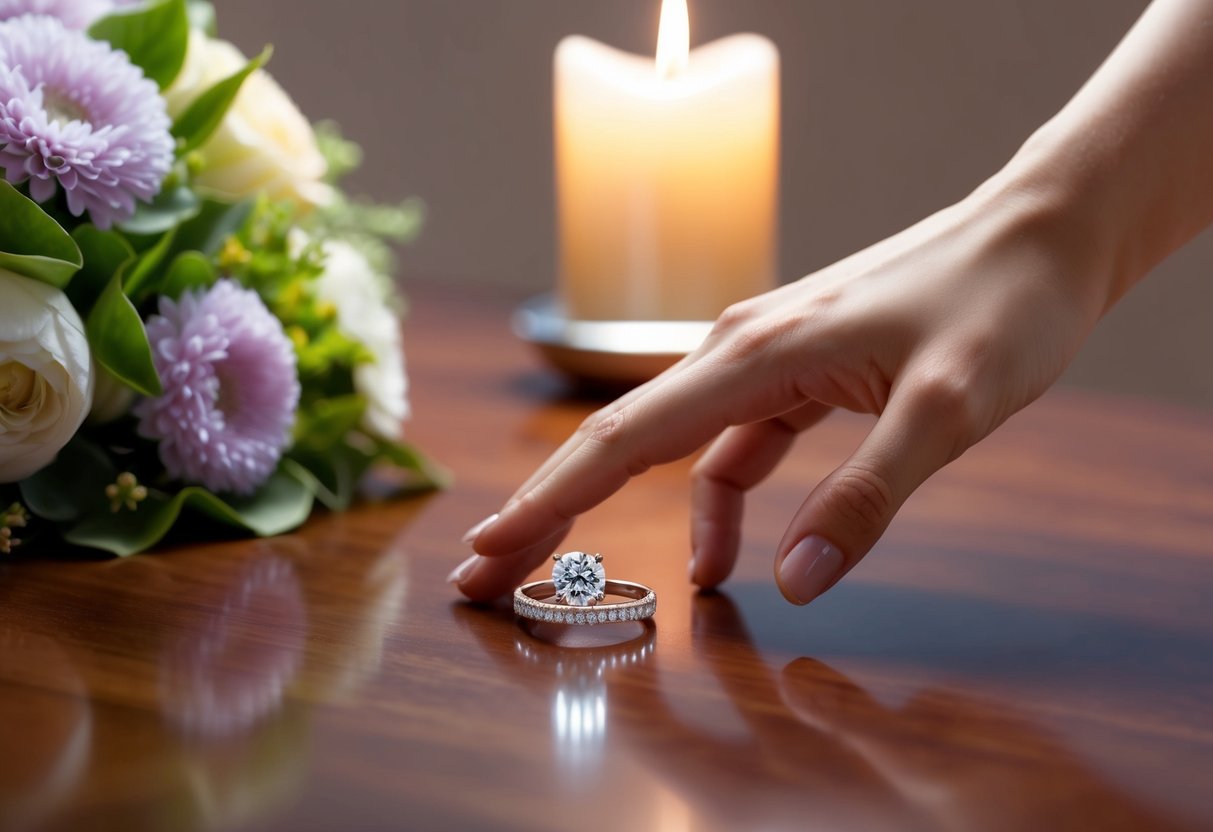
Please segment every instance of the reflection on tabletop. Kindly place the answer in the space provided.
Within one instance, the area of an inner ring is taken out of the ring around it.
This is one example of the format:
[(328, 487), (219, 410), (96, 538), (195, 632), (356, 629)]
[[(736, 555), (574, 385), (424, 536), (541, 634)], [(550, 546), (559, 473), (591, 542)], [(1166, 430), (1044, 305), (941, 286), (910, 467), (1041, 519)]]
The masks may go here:
[[(796, 640), (782, 632), (781, 611), (770, 617), (760, 608), (754, 620), (762, 636), (753, 636), (739, 604), (724, 593), (705, 593), (691, 599), (691, 653), (710, 683), (687, 689), (687, 668), (664, 672), (659, 629), (589, 647), (561, 646), (558, 628), (542, 632), (518, 625), (512, 653), (488, 635), (505, 611), (464, 608), (455, 617), (520, 687), (549, 700), (556, 783), (565, 791), (591, 792), (609, 764), (626, 756), (644, 771), (637, 803), (649, 798), (649, 823), (665, 825), (674, 816), (680, 829), (801, 829), (810, 826), (830, 829), (1019, 830), (1031, 827), (1166, 830), (1190, 828), (1176, 815), (1095, 767), (1052, 730), (1012, 702), (943, 685), (908, 686), (877, 672), (871, 689), (828, 663), (808, 657), (788, 657), (778, 642)], [(822, 643), (835, 648), (848, 637), (826, 635)], [(944, 638), (941, 666), (947, 667), (949, 645)], [(962, 634), (950, 640), (952, 650), (968, 640)], [(852, 619), (841, 626), (864, 629)]]
[[(308, 774), (311, 706), (351, 695), (379, 668), (385, 629), (400, 616), (407, 583), (406, 556), (394, 545), (374, 559), (351, 559), (290, 537), (259, 542), (252, 557), (213, 557), (202, 581), (175, 557), (144, 557), (114, 562), (105, 571), (106, 601), (73, 620), (52, 613), (75, 602), (69, 591), (56, 599), (54, 585), (31, 588), (25, 600), (18, 585), (0, 610), (0, 815), (2, 828), (85, 828), (102, 808), (108, 828), (214, 829), (248, 824), (295, 802)], [(336, 572), (356, 591), (346, 594), (318, 591)], [(323, 650), (309, 648), (318, 634), (326, 640)]]

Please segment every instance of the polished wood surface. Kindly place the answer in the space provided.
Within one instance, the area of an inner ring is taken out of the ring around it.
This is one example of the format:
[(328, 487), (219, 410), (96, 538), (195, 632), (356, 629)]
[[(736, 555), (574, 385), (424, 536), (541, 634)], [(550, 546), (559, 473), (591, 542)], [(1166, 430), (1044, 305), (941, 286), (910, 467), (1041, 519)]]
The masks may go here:
[(816, 480), (845, 457), (870, 422), (840, 413), (816, 429), (750, 501), (740, 570), (719, 594), (696, 595), (687, 584), (687, 463), (655, 469), (583, 519), (566, 546), (607, 553), (610, 576), (648, 583), (660, 594), (654, 627), (620, 625), (573, 633), (521, 627), (506, 608), (464, 605), (443, 579), (466, 552), (459, 540), (466, 527), (488, 514), (594, 405), (571, 397), (508, 332), (509, 300), (419, 286), (407, 330), (415, 409), (410, 436), (456, 473), (454, 490), (425, 499), (317, 517), (298, 533), (272, 540), (184, 543), (152, 555), (109, 561), (9, 558), (0, 563), (0, 829), (652, 829), (676, 831), (725, 829), (1213, 829), (1213, 417), (1146, 403), (1068, 392), (1052, 392), (922, 488), (868, 559), (829, 595), (803, 610), (784, 603), (771, 581), (772, 553), (787, 520)]

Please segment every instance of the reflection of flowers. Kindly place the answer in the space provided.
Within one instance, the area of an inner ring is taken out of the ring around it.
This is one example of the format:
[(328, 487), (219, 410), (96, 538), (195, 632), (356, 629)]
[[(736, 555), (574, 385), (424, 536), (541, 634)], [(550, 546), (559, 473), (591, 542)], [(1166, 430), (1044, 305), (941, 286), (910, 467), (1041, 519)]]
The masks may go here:
[[(313, 550), (314, 557), (300, 563), (305, 589), (310, 593), (316, 586), (325, 587), (333, 580), (345, 581), (354, 590), (348, 594), (326, 594), (323, 604), (313, 605), (313, 622), (317, 629), (323, 628), (330, 641), (330, 649), (310, 656), (300, 674), (299, 688), (324, 701), (338, 700), (351, 695), (379, 672), (382, 664), (385, 639), (391, 627), (399, 621), (408, 591), (408, 559), (400, 544), (408, 531), (402, 531), (399, 538), (377, 555), (353, 556), (341, 546)], [(335, 515), (333, 532), (338, 540), (344, 539), (345, 518)]]
[(307, 626), (307, 618), (300, 584), (290, 563), (274, 556), (256, 562), (224, 599), (221, 607), (206, 623), (201, 632), (190, 632), (166, 655), (161, 671), (162, 705), (166, 718), (185, 733), (217, 739), (243, 733), (281, 707), (284, 695), (301, 666)]
[(93, 386), (92, 363), (82, 321), (61, 290), (0, 269), (0, 482), (17, 481), (50, 463), (75, 432), (89, 410)]
[(136, 404), (140, 435), (159, 441), (159, 453), (168, 473), (187, 482), (200, 483), (212, 490), (251, 493), (269, 477), (290, 440), (290, 431), (300, 394), (293, 349), (281, 326), (256, 293), (223, 279), (207, 291), (186, 293), (176, 302), (161, 296), (159, 313), (146, 324), (164, 394)]
[(92, 732), (92, 713), (87, 704), (85, 686), (61, 648), (48, 637), (0, 627), (0, 680), (12, 681), (0, 686), (0, 736), (5, 741), (0, 758), (0, 816), (5, 822), (5, 828), (33, 828), (57, 807), (59, 802), (75, 787), (89, 757)]
[(68, 210), (77, 218), (87, 211), (92, 222), (102, 230), (133, 215), (137, 199), (147, 201), (156, 195), (172, 164), (174, 147), (164, 103), (157, 88), (124, 53), (67, 27), (51, 17), (25, 16), (0, 23), (0, 163), (11, 183), (29, 182), (30, 197), (41, 203), (52, 198), (60, 185), (66, 193)]

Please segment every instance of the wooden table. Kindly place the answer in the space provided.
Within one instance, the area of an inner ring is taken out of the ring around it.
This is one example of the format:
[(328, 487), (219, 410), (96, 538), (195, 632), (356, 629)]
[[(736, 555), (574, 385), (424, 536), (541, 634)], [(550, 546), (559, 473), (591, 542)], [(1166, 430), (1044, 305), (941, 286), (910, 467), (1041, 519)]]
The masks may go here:
[(296, 534), (272, 540), (207, 543), (119, 561), (11, 561), (0, 570), (0, 825), (6, 828), (374, 830), (379, 829), (857, 829), (1213, 829), (1213, 417), (1163, 406), (1072, 392), (1053, 392), (926, 485), (852, 577), (807, 609), (785, 604), (771, 581), (772, 552), (787, 520), (813, 483), (842, 459), (868, 426), (867, 419), (837, 414), (816, 430), (750, 502), (742, 567), (720, 594), (696, 595), (687, 584), (687, 464), (653, 470), (582, 521), (567, 546), (608, 552), (612, 574), (652, 584), (661, 599), (655, 629), (597, 629), (590, 645), (562, 646), (523, 630), (507, 609), (462, 604), (443, 578), (466, 553), (458, 538), (469, 525), (490, 512), (593, 406), (574, 399), (507, 332), (509, 301), (418, 286), (407, 332), (415, 407), (411, 437), (456, 472), (456, 488), (431, 498), (318, 517)]

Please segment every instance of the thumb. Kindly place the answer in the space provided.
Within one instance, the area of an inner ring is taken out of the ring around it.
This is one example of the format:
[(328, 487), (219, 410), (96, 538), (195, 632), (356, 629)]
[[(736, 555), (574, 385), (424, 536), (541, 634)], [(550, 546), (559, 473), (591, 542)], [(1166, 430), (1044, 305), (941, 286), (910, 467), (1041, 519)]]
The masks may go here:
[(777, 550), (775, 569), (777, 582), (784, 596), (794, 604), (805, 605), (827, 590), (860, 561), (877, 542), (905, 501), (924, 480), (955, 458), (974, 442), (972, 392), (955, 381), (932, 380), (897, 390), (876, 425), (853, 455), (815, 488), (793, 518)]

